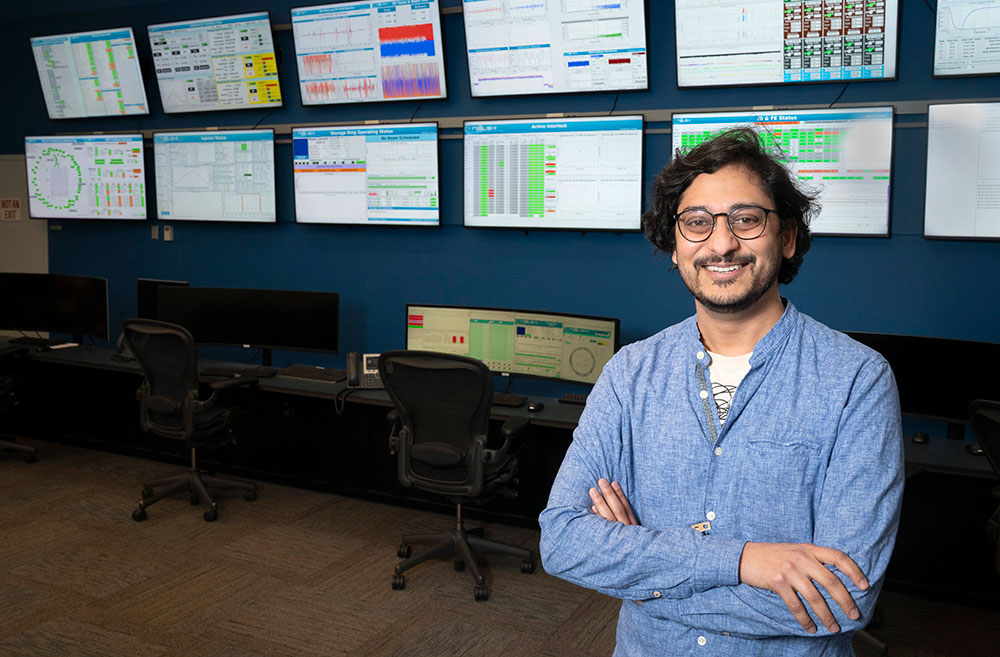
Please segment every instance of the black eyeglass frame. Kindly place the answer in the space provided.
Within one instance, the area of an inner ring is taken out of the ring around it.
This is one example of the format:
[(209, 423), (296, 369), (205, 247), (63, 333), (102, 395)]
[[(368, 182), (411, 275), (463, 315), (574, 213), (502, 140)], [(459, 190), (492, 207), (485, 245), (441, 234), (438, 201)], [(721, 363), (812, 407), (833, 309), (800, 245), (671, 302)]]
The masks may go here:
[[(710, 213), (706, 210), (700, 210), (694, 209), (681, 211), (673, 215), (678, 231), (685, 240), (692, 243), (700, 243), (708, 240), (714, 232), (717, 225), (717, 218), (721, 216), (726, 217), (726, 224), (734, 236), (738, 239), (748, 241), (756, 239), (763, 235), (766, 229), (768, 216), (773, 213), (777, 213), (777, 209), (771, 209), (757, 205), (750, 204), (736, 207), (728, 212), (714, 213)], [(759, 233), (752, 237), (745, 237), (738, 234), (734, 229), (730, 221), (731, 214), (749, 208), (755, 208), (765, 212), (764, 220)], [(713, 221), (712, 229), (701, 239), (691, 239), (684, 232), (681, 226), (680, 216), (689, 212), (703, 212), (711, 216)]]

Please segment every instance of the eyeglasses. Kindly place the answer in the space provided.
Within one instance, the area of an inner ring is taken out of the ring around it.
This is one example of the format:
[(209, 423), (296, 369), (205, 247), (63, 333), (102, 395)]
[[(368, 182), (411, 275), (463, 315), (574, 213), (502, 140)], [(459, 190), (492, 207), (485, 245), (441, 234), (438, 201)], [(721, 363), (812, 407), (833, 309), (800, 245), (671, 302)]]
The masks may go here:
[(776, 209), (770, 209), (759, 206), (748, 205), (735, 208), (727, 213), (713, 213), (703, 210), (688, 210), (675, 214), (674, 218), (682, 236), (690, 242), (702, 242), (708, 239), (714, 230), (717, 217), (724, 217), (732, 233), (738, 238), (744, 240), (752, 240), (763, 234), (766, 226), (767, 216), (771, 213), (775, 213)]

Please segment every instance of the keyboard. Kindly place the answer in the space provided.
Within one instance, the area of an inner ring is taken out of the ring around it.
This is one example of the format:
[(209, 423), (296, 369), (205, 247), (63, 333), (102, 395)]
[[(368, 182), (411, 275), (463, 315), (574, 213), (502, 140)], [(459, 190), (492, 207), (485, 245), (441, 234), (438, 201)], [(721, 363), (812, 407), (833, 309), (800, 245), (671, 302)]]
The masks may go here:
[(257, 378), (267, 378), (275, 376), (278, 371), (276, 368), (268, 366), (211, 366), (203, 368), (200, 372), (200, 376), (213, 376), (224, 377), (247, 376)]
[(584, 405), (586, 404), (587, 394), (579, 393), (566, 393), (557, 400), (561, 403)]
[(492, 403), (494, 405), (508, 407), (520, 407), (527, 401), (528, 397), (524, 395), (512, 393), (499, 393), (495, 392), (493, 396)]
[(287, 367), (278, 373), (282, 376), (334, 383), (346, 379), (347, 375), (346, 370), (299, 364), (295, 364)]

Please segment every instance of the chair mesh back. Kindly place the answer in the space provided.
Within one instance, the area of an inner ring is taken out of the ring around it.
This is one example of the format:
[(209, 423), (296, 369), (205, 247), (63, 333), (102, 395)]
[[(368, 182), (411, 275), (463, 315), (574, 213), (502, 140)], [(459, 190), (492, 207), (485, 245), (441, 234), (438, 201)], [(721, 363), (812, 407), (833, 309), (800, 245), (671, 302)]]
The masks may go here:
[(1000, 401), (994, 401), (976, 400), (971, 403), (971, 419), (976, 437), (983, 449), (996, 474), (1000, 477)]
[(178, 430), (183, 424), (183, 407), (186, 399), (197, 398), (198, 378), (194, 342), (189, 332), (181, 326), (152, 320), (126, 320), (123, 330), (127, 342), (142, 370), (148, 389), (148, 395), (176, 405), (177, 411), (164, 413), (149, 409), (147, 420), (158, 427)]

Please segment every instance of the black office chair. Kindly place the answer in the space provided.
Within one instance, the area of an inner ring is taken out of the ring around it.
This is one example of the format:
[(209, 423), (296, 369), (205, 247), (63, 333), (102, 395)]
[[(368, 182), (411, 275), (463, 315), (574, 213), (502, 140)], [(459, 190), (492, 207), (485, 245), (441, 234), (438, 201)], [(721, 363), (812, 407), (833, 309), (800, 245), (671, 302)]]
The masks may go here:
[(123, 336), (141, 368), (144, 380), (137, 392), (137, 398), (140, 403), (140, 425), (143, 430), (161, 436), (185, 441), (191, 449), (191, 466), (189, 471), (179, 475), (143, 483), (142, 499), (131, 517), (137, 521), (146, 520), (148, 507), (169, 495), (188, 491), (192, 505), (205, 504), (209, 509), (203, 514), (206, 521), (215, 521), (218, 515), (217, 505), (208, 492), (208, 487), (243, 490), (246, 501), (253, 501), (257, 495), (257, 484), (204, 474), (197, 469), (196, 448), (222, 445), (233, 440), (232, 426), (236, 408), (216, 404), (218, 390), (255, 381), (248, 376), (212, 383), (212, 394), (205, 400), (200, 399), (195, 343), (190, 333), (179, 325), (144, 319), (129, 319), (123, 323)]
[[(455, 570), (469, 569), (475, 582), (474, 596), (476, 601), (484, 601), (489, 597), (485, 579), (473, 555), (473, 551), (513, 555), (521, 558), (521, 572), (529, 574), (535, 569), (532, 550), (485, 539), (481, 528), (466, 530), (462, 518), (462, 505), (467, 502), (484, 503), (494, 494), (514, 495), (517, 465), (514, 446), (515, 439), (528, 423), (528, 418), (510, 418), (502, 428), (503, 444), (497, 449), (487, 449), (487, 442), (493, 386), (492, 374), (483, 363), (467, 357), (418, 351), (391, 351), (380, 354), (379, 365), (380, 376), (395, 407), (388, 416), (393, 425), (389, 447), (397, 456), (397, 473), (400, 484), (443, 495), (456, 506), (456, 525), (453, 532), (404, 536), (396, 554), (405, 560), (394, 567), (392, 589), (404, 589), (405, 571), (432, 558), (453, 556)], [(425, 552), (411, 557), (411, 544), (431, 544)]]
[[(14, 375), (0, 376), (0, 413), (13, 412), (19, 403), (14, 386)], [(0, 451), (24, 453), (24, 460), (29, 463), (36, 462), (36, 447), (19, 443), (14, 435), (0, 431)]]
[[(970, 405), (970, 416), (976, 438), (982, 448), (996, 475), (1000, 478), (1000, 401), (975, 400)], [(987, 528), (990, 538), (996, 545), (995, 570), (1000, 575), (1000, 508), (999, 506), (988, 521)], [(994, 499), (1000, 500), (1000, 484), (992, 490)]]

